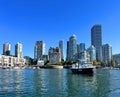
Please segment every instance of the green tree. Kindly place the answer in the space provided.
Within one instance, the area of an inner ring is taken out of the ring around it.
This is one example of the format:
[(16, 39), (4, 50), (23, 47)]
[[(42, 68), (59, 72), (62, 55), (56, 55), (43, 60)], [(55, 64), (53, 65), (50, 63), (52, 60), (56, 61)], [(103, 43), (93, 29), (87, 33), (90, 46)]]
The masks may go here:
[(97, 65), (97, 61), (95, 59), (93, 62), (94, 67), (95, 66)]
[(111, 62), (111, 66), (115, 67), (116, 62), (115, 64), (115, 60), (112, 59)]
[(45, 60), (47, 61), (44, 61), (44, 65), (48, 65), (49, 64), (49, 60)]

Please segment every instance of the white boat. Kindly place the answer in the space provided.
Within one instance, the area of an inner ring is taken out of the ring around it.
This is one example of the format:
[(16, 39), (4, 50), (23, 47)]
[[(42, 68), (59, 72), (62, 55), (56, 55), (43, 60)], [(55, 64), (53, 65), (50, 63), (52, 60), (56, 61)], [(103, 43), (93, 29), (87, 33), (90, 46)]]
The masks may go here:
[(82, 74), (92, 74), (93, 72), (93, 68), (94, 70), (95, 66), (93, 66), (92, 62), (80, 61), (78, 61), (78, 62), (72, 65), (71, 69), (73, 73)]
[(18, 66), (14, 66), (13, 69), (20, 69), (22, 68)]

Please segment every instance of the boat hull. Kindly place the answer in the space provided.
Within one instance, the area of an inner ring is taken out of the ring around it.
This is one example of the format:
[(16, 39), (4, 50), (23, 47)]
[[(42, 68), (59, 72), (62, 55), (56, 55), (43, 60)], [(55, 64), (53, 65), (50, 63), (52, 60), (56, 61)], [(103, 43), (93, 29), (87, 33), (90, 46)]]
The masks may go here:
[(76, 69), (72, 68), (71, 71), (72, 69), (72, 73), (77, 74), (93, 74), (93, 68), (86, 68), (82, 69), (84, 68), (80, 69)]

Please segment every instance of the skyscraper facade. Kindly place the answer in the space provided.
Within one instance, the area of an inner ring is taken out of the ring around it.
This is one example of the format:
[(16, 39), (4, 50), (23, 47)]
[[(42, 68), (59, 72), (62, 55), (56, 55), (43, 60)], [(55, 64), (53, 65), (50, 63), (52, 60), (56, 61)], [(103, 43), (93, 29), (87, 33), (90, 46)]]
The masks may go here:
[(102, 61), (102, 32), (101, 25), (94, 25), (91, 29), (91, 45), (93, 45), (96, 49), (96, 57), (97, 61)]
[(15, 46), (15, 56), (19, 58), (22, 58), (22, 44), (18, 42)]
[(54, 47), (50, 47), (49, 52), (49, 60), (51, 64), (59, 64), (61, 61), (61, 52), (59, 47), (53, 48)]
[(63, 52), (63, 40), (60, 40), (59, 42), (59, 46), (61, 54), (61, 59), (64, 59)]
[(90, 61), (92, 61), (96, 60), (96, 49), (93, 45), (91, 46), (87, 49), (87, 50), (90, 56)]
[(34, 49), (34, 59), (36, 60), (41, 59), (42, 55), (46, 54), (45, 53), (45, 43), (42, 41), (36, 41), (36, 43)]
[(80, 52), (83, 52), (85, 49), (85, 43), (80, 43)]
[(8, 55), (9, 56), (10, 55), (11, 45), (9, 43), (5, 43), (4, 45), (3, 43), (3, 55)]
[(77, 44), (77, 53), (81, 52), (80, 51), (80, 46), (81, 45)]
[(73, 57), (77, 54), (77, 39), (75, 35), (72, 35), (69, 39), (69, 60), (73, 61)]
[(68, 62), (69, 58), (69, 41), (67, 41), (67, 46), (66, 55), (66, 59)]
[(111, 64), (112, 56), (112, 46), (108, 44), (106, 44), (102, 46), (102, 49), (103, 61), (104, 62), (109, 65)]

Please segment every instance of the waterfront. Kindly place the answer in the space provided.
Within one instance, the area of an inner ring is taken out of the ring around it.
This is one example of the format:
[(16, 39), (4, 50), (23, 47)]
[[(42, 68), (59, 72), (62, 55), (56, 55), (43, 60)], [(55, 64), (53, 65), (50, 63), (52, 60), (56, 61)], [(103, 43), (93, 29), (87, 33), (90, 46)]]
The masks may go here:
[(17, 69), (19, 70), (11, 69), (0, 69), (0, 97), (120, 97), (120, 84), (119, 86), (120, 78), (120, 70), (115, 70), (99, 69), (95, 70), (95, 71), (94, 75), (84, 75), (72, 74), (70, 70), (68, 69)]

